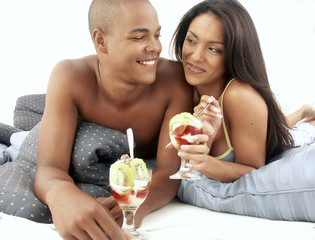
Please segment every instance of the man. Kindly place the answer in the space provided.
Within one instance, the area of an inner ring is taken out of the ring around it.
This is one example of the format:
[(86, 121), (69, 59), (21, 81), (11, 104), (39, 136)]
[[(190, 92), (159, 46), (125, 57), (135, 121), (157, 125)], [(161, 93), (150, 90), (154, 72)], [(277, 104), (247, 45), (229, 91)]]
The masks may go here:
[(119, 222), (121, 218), (121, 211), (112, 197), (95, 199), (79, 189), (69, 174), (71, 156), (78, 119), (94, 123), (123, 132), (128, 128), (133, 128), (136, 143), (135, 156), (142, 158), (150, 158), (157, 156), (156, 165), (149, 194), (146, 200), (137, 211), (136, 226), (140, 225), (144, 216), (152, 211), (165, 205), (176, 195), (179, 182), (175, 180), (170, 180), (169, 176), (178, 170), (180, 162), (175, 150), (164, 148), (169, 142), (168, 127), (169, 119), (176, 114), (185, 111), (191, 111), (192, 105), (192, 89), (186, 84), (180, 64), (159, 58), (161, 47), (159, 39), (161, 29), (156, 11), (148, 0), (94, 0), (91, 5), (89, 13), (89, 28), (97, 54), (79, 59), (62, 61), (54, 68), (48, 85), (45, 110), (38, 135), (37, 170), (34, 187), (36, 196), (49, 207), (57, 230), (64, 239), (125, 239), (126, 235), (121, 230), (115, 220)]

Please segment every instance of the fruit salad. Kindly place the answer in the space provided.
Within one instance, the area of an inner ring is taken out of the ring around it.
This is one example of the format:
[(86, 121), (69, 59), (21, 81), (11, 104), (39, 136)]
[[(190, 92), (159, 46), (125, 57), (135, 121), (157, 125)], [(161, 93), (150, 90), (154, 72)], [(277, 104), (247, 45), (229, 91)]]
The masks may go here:
[(186, 112), (184, 112), (174, 116), (170, 121), (169, 124), (169, 132), (172, 143), (176, 149), (178, 149), (183, 145), (189, 145), (193, 144), (194, 140), (193, 136), (197, 134), (202, 134), (203, 132), (203, 126), (201, 121), (195, 117), (190, 113)]
[(110, 185), (112, 193), (115, 199), (119, 204), (129, 206), (139, 206), (145, 199), (148, 193), (151, 180), (151, 176), (149, 171), (143, 159), (137, 158), (132, 159), (126, 154), (121, 157), (121, 158), (111, 165), (110, 172)]

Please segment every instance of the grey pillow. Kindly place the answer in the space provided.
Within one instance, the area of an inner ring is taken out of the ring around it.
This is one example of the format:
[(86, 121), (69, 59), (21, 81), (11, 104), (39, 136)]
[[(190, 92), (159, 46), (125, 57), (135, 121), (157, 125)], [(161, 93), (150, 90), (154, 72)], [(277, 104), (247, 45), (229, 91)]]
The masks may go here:
[[(95, 124), (86, 122), (78, 122), (77, 129), (72, 155), (72, 160), (70, 168), (70, 174), (73, 178), (77, 186), (83, 191), (94, 197), (105, 197), (111, 195), (108, 183), (108, 171), (110, 164), (118, 159), (122, 154), (129, 153), (126, 134)], [(40, 122), (28, 133), (20, 149), (20, 151), (16, 159), (1, 166), (0, 167), (0, 176), (5, 181), (0, 181), (0, 211), (12, 215), (24, 217), (34, 221), (48, 223), (52, 221), (50, 212), (47, 206), (40, 201), (35, 195), (33, 190), (36, 171), (37, 157), (37, 138)]]
[(16, 132), (20, 132), (21, 130), (15, 127), (8, 125), (9, 124), (0, 123), (0, 143), (7, 145), (5, 146), (10, 146), (10, 138), (12, 134)]
[(46, 94), (34, 94), (30, 95), (27, 95), (19, 97), (16, 102), (15, 111), (14, 109), (13, 125), (17, 128), (22, 130), (27, 131), (31, 130), (38, 122), (40, 122), (44, 111), (46, 98)]

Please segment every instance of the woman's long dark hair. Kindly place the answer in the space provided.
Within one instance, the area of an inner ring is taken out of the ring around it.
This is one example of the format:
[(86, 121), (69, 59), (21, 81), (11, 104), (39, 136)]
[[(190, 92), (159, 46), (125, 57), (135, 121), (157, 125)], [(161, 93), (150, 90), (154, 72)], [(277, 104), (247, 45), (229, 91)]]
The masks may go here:
[(257, 32), (254, 24), (247, 10), (236, 0), (205, 0), (192, 8), (184, 15), (175, 32), (172, 41), (174, 46), (175, 56), (178, 61), (182, 61), (182, 50), (188, 29), (193, 19), (198, 16), (205, 13), (210, 13), (214, 14), (220, 18), (223, 24), (223, 28), (225, 51), (226, 84), (230, 79), (235, 78), (239, 81), (250, 85), (259, 92), (266, 102), (268, 109), (268, 121), (266, 155), (266, 164), (275, 156), (293, 146), (293, 140), (288, 130), (289, 128), (286, 119), (279, 106), (271, 90)]

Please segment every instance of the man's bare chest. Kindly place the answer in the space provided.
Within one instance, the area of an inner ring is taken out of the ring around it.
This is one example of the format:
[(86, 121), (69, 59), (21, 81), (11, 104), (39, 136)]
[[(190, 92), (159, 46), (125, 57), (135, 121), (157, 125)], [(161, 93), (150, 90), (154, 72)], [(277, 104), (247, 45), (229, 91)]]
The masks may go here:
[(108, 128), (117, 130), (125, 133), (128, 128), (132, 128), (134, 132), (135, 138), (139, 143), (144, 144), (154, 141), (158, 137), (160, 128), (161, 127), (164, 115), (164, 111), (161, 109), (152, 107), (132, 108), (121, 108), (121, 109), (102, 105), (104, 106), (100, 107), (97, 103), (93, 107), (85, 108), (80, 111), (80, 117), (83, 121), (92, 122), (104, 126)]

